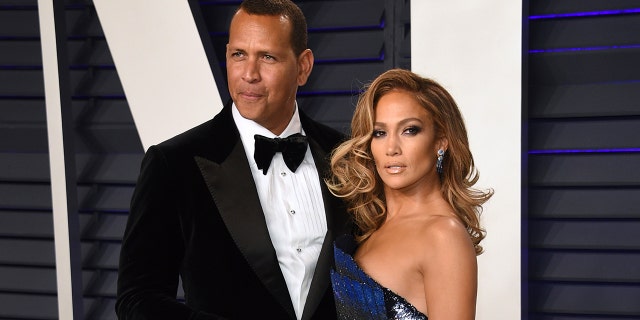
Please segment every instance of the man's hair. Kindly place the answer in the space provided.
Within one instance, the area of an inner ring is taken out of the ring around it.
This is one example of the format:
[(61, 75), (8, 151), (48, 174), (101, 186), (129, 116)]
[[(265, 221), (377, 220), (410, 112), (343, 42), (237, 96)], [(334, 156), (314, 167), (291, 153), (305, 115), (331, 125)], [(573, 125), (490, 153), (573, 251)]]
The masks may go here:
[(307, 32), (307, 26), (305, 16), (301, 10), (296, 4), (289, 0), (244, 0), (241, 4), (238, 10), (242, 10), (248, 14), (257, 15), (282, 16), (288, 19), (291, 25), (290, 44), (297, 57), (307, 48), (307, 41), (308, 37)]

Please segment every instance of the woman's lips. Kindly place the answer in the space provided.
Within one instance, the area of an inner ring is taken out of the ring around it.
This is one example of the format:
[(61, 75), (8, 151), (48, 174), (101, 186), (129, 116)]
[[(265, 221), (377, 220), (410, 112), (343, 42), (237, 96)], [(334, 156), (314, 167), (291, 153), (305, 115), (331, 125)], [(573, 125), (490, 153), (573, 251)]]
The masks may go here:
[(386, 171), (391, 174), (395, 174), (403, 172), (406, 168), (406, 166), (400, 163), (390, 163), (384, 165), (385, 171)]

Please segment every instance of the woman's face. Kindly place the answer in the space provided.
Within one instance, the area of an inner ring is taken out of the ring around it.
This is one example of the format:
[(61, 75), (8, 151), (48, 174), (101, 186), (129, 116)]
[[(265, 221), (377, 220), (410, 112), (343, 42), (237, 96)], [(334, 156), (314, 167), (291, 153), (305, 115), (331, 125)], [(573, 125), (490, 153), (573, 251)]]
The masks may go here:
[(443, 139), (437, 139), (433, 120), (431, 115), (418, 101), (411, 93), (400, 90), (393, 90), (380, 98), (375, 108), (374, 128), (371, 143), (371, 149), (377, 171), (385, 185), (385, 189), (400, 190), (410, 188), (418, 188), (438, 183), (439, 179), (436, 169), (437, 149), (446, 147)]

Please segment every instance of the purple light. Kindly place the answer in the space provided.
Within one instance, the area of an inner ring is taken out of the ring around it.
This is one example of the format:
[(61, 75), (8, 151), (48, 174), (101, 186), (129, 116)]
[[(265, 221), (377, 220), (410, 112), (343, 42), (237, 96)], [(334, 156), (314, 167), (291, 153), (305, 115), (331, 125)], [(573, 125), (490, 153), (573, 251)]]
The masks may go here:
[(341, 63), (357, 63), (372, 62), (376, 62), (383, 61), (385, 57), (371, 57), (369, 58), (354, 58), (332, 59), (321, 59), (315, 60), (315, 63), (318, 64)]
[(308, 32), (311, 33), (321, 32), (342, 31), (358, 31), (375, 30), (379, 30), (384, 29), (384, 21), (383, 21), (379, 23), (381, 24), (375, 25), (356, 26), (348, 27), (344, 26), (338, 27), (324, 27), (312, 28), (308, 28)]
[(550, 19), (561, 18), (586, 17), (599, 16), (612, 15), (616, 15), (631, 14), (640, 13), (640, 8), (634, 8), (632, 9), (610, 10), (587, 12), (582, 12), (566, 13), (558, 14), (538, 15), (530, 16), (529, 19), (532, 20)]
[(32, 65), (34, 66), (28, 65), (21, 66), (9, 65), (0, 65), (0, 70), (42, 70), (42, 66), (40, 65)]
[(360, 93), (360, 91), (354, 90), (356, 91), (338, 90), (332, 91), (328, 90), (326, 91), (298, 91), (298, 96), (307, 96), (328, 95), (355, 95)]
[(537, 49), (529, 50), (529, 53), (551, 53), (564, 52), (587, 51), (607, 50), (620, 49), (636, 49), (640, 48), (640, 44), (633, 45), (626, 45), (604, 46), (593, 47), (573, 48), (567, 48), (545, 49)]
[(74, 95), (73, 94), (72, 99), (77, 100), (86, 100), (95, 98), (99, 99), (110, 100), (125, 100), (127, 96), (123, 95), (104, 95), (96, 96), (78, 95)]
[(596, 153), (636, 153), (640, 152), (640, 148), (609, 148), (607, 149), (571, 149), (549, 150), (532, 150), (528, 151), (528, 154), (573, 154)]

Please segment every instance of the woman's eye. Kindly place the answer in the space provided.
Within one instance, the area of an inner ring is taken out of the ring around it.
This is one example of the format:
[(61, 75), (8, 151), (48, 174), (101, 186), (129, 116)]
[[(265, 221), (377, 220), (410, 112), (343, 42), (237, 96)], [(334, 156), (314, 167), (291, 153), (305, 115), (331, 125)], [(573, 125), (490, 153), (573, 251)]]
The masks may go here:
[(383, 136), (385, 134), (384, 131), (380, 130), (374, 130), (372, 134), (373, 137), (375, 138)]
[(415, 126), (413, 126), (406, 128), (404, 131), (404, 133), (411, 135), (415, 135), (419, 133), (421, 130), (420, 128)]

